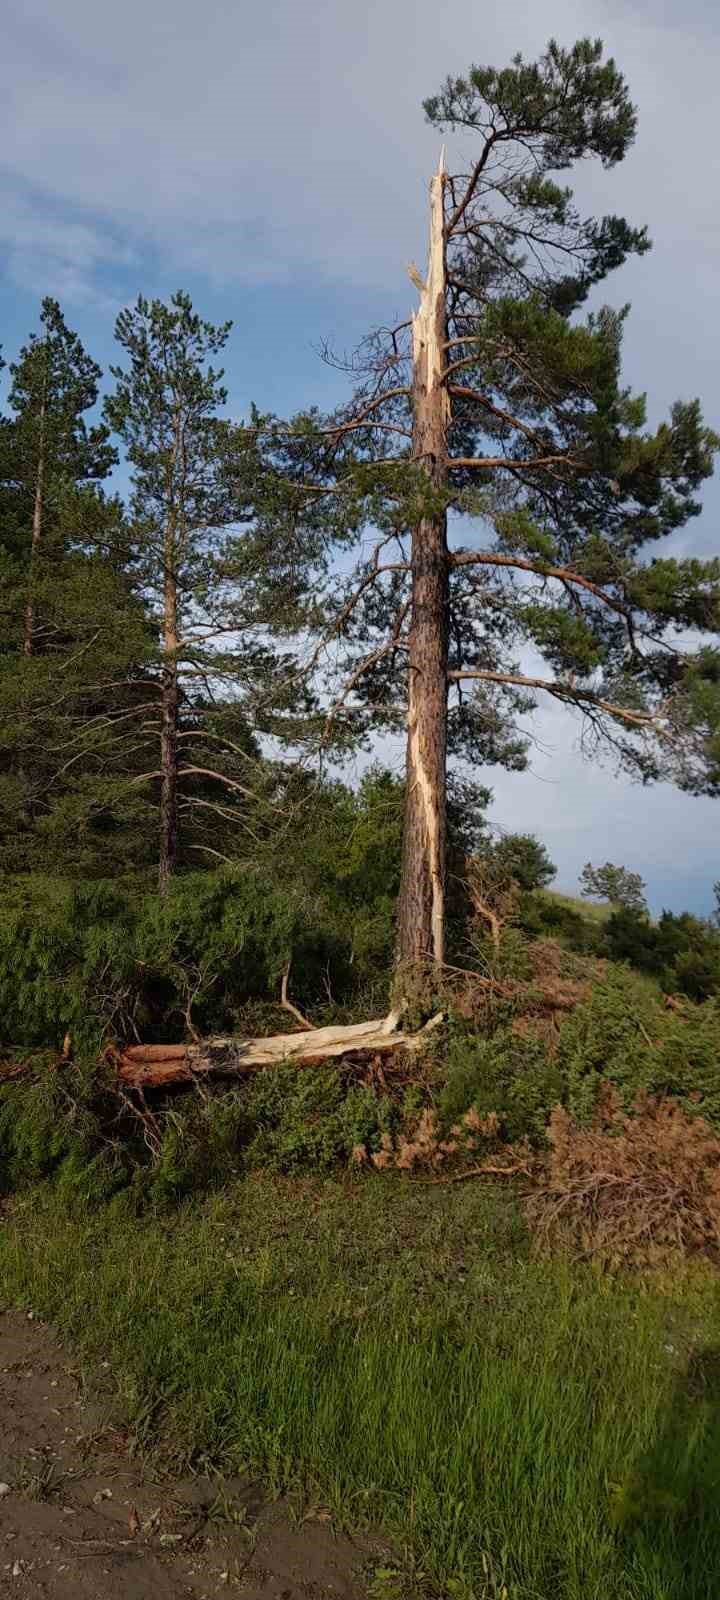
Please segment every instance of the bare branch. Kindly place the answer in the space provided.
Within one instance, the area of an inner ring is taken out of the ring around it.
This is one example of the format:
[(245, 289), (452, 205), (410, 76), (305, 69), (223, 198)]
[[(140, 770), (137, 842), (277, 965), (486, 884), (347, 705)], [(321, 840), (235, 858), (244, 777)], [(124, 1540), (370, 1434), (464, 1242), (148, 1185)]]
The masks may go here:
[(590, 690), (573, 685), (512, 673), (504, 673), (487, 670), (451, 670), (448, 674), (449, 680), (457, 681), (472, 679), (545, 691), (554, 697), (566, 703), (586, 703), (612, 717), (638, 727), (660, 726), (658, 714), (621, 706), (605, 700)]
[(609, 594), (599, 585), (570, 568), (553, 566), (512, 555), (503, 555), (493, 552), (469, 552), (461, 551), (450, 555), (450, 562), (453, 567), (473, 565), (482, 565), (523, 570), (545, 578), (554, 578), (565, 584), (578, 586), (586, 590), (603, 603), (626, 619), (629, 615), (629, 607)]
[(379, 558), (380, 553), (395, 536), (394, 532), (382, 540), (374, 547), (370, 568), (351, 595), (337, 618), (330, 632), (324, 636), (317, 646), (310, 659), (303, 669), (304, 676), (312, 671), (318, 662), (323, 650), (339, 635), (355, 609), (364, 592), (374, 583), (380, 575), (386, 572), (408, 571), (410, 566), (407, 562), (380, 564)]
[(281, 990), (281, 998), (280, 1003), (281, 1007), (291, 1013), (300, 1023), (306, 1029), (312, 1029), (313, 1025), (293, 1003), (289, 1000), (287, 990), (291, 964), (289, 961), (282, 975)]
[(476, 191), (479, 180), (486, 166), (493, 148), (499, 136), (494, 128), (487, 138), (482, 152), (471, 173), (464, 195), (453, 211), (445, 226), (445, 239), (450, 239), (468, 208)]
[[(449, 392), (459, 398), (468, 400), (482, 407), (487, 413), (504, 422), (514, 429), (520, 432), (534, 444), (541, 444), (541, 437), (536, 431), (509, 412), (496, 406), (489, 398), (468, 386), (451, 383), (447, 385)], [(456, 362), (455, 366), (465, 364)], [(452, 367), (446, 371), (453, 371)]]
[[(178, 778), (191, 775), (207, 777), (222, 783), (227, 787), (251, 799), (256, 799), (255, 792), (239, 782), (216, 770), (197, 766), (183, 766), (178, 769)], [(280, 810), (277, 806), (272, 806), (272, 810)]]
[(389, 640), (361, 661), (344, 685), (339, 696), (328, 711), (322, 737), (323, 744), (327, 742), (330, 730), (337, 714), (343, 707), (347, 696), (366, 672), (381, 659), (399, 649), (408, 649), (407, 644), (399, 638), (400, 631), (411, 606), (411, 601), (409, 597), (400, 609), (393, 634)]
[(451, 468), (476, 469), (503, 468), (518, 471), (537, 470), (559, 465), (579, 471), (591, 471), (589, 464), (559, 453), (527, 459), (501, 456), (484, 458), (468, 457), (447, 457), (447, 465)]

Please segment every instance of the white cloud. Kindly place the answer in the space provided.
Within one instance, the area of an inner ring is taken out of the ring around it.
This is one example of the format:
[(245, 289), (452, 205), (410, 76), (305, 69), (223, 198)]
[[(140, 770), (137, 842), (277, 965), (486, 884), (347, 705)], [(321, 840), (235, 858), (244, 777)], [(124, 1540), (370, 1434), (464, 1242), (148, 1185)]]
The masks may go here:
[(72, 218), (47, 202), (39, 203), (33, 196), (16, 192), (8, 184), (0, 208), (0, 239), (9, 276), (40, 297), (46, 294), (77, 304), (89, 304), (110, 312), (119, 310), (119, 301), (103, 289), (98, 278), (99, 269), (131, 264), (137, 257), (129, 245), (112, 234), (109, 228)]
[(423, 239), (424, 183), (438, 139), (423, 123), (420, 102), (450, 70), (462, 70), (471, 59), (506, 59), (519, 45), (531, 56), (551, 32), (568, 41), (584, 30), (603, 33), (625, 68), (644, 115), (638, 147), (621, 173), (592, 177), (593, 198), (603, 205), (651, 214), (652, 230), (666, 242), (691, 238), (695, 261), (718, 246), (718, 209), (706, 203), (719, 162), (712, 105), (718, 66), (711, 33), (691, 24), (681, 31), (643, 18), (636, 6), (554, 0), (528, 23), (526, 7), (517, 0), (479, 15), (475, 0), (392, 0), (305, 0), (269, 0), (262, 6), (228, 6), (225, 0), (209, 0), (201, 9), (189, 0), (129, 0), (120, 8), (100, 7), (88, 0), (29, 0), (23, 21), (10, 15), (3, 31), (6, 118), (2, 162), (14, 177), (152, 241), (179, 262), (239, 279), (277, 268), (392, 285)]

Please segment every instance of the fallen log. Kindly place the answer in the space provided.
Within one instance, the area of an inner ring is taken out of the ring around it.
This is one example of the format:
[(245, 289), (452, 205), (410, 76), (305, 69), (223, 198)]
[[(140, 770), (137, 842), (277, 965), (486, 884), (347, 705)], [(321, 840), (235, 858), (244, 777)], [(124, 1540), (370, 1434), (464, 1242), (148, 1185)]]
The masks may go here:
[(118, 1079), (133, 1089), (159, 1088), (212, 1076), (232, 1077), (285, 1062), (308, 1066), (352, 1054), (387, 1054), (398, 1050), (415, 1051), (427, 1043), (429, 1033), (443, 1021), (442, 1013), (435, 1016), (418, 1033), (410, 1034), (397, 1029), (401, 1014), (393, 1011), (388, 1017), (346, 1026), (332, 1026), (264, 1037), (242, 1038), (232, 1036), (210, 1038), (183, 1045), (141, 1045), (128, 1047), (116, 1057)]

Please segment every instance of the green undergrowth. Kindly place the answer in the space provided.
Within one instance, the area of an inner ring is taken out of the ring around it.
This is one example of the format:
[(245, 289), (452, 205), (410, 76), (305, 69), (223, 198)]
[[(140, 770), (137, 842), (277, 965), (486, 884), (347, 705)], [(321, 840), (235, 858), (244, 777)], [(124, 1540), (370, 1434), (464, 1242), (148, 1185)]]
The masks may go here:
[(618, 964), (609, 963), (585, 988), (585, 996), (554, 1025), (536, 1030), (531, 992), (524, 1007), (510, 1005), (496, 1017), (494, 1028), (484, 1032), (472, 1023), (456, 1023), (450, 1034), (438, 1102), (446, 1124), (472, 1104), (483, 1116), (493, 1109), (500, 1117), (503, 1133), (511, 1140), (527, 1137), (541, 1144), (550, 1111), (561, 1103), (581, 1126), (590, 1122), (605, 1082), (619, 1090), (620, 1104), (629, 1110), (641, 1094), (672, 1095), (689, 1115), (700, 1115), (720, 1132), (720, 1005), (713, 999), (697, 1006), (686, 1000), (680, 1010), (668, 1009), (655, 983)]
[(163, 1096), (141, 1113), (140, 1102), (115, 1094), (111, 1069), (38, 1063), (32, 1075), (0, 1086), (0, 1194), (20, 1190), (45, 1178), (51, 1179), (69, 1204), (102, 1203), (114, 1199), (130, 1213), (173, 1206), (187, 1195), (218, 1186), (258, 1168), (281, 1173), (325, 1172), (347, 1165), (356, 1146), (379, 1150), (384, 1135), (396, 1132), (416, 1115), (428, 1096), (417, 1083), (379, 1091), (352, 1071), (331, 1067), (299, 1071), (295, 1065), (281, 1066), (251, 1075), (234, 1088), (217, 1083), (209, 1092)]
[[(606, 1083), (616, 1087), (618, 1111), (629, 1111), (642, 1095), (672, 1096), (687, 1114), (701, 1117), (720, 1132), (720, 1009), (714, 1000), (669, 1011), (653, 982), (612, 963), (597, 969), (592, 984), (577, 980), (584, 970), (579, 958), (539, 945), (543, 961), (556, 963), (543, 988), (530, 974), (515, 995), (497, 1002), (492, 1013), (463, 1015), (456, 1008), (428, 1051), (412, 1063), (389, 1063), (381, 1076), (364, 1062), (300, 1070), (291, 1064), (251, 1075), (232, 1086), (217, 1082), (204, 1090), (156, 1095), (146, 1107), (131, 1097), (117, 1098), (112, 1064), (57, 1062), (39, 1055), (25, 1074), (0, 1084), (0, 1195), (52, 1176), (67, 1196), (101, 1203), (122, 1192), (127, 1205), (139, 1211), (161, 1207), (258, 1169), (288, 1174), (327, 1173), (346, 1167), (360, 1146), (370, 1159), (395, 1135), (411, 1136), (424, 1109), (436, 1113), (438, 1134), (443, 1139), (471, 1107), (483, 1118), (496, 1113), (500, 1140), (544, 1146), (549, 1115), (559, 1103), (581, 1127), (590, 1123)], [(548, 1021), (543, 996), (566, 997), (571, 990), (573, 1007)]]
[(128, 1219), (122, 1201), (71, 1208), (50, 1183), (14, 1199), (6, 1213), (0, 1244), (0, 1296), (51, 1318), (91, 1374), (109, 1361), (115, 1419), (133, 1425), (140, 1444), (157, 1445), (173, 1464), (261, 1469), (272, 1488), (320, 1492), (341, 1523), (380, 1526), (412, 1563), (414, 1592), (487, 1599), (561, 1600), (707, 1600), (720, 1567), (720, 1283), (700, 1268), (647, 1282), (608, 1279), (586, 1267), (533, 1256), (514, 1192), (477, 1183), (440, 1185), (397, 1177), (285, 1179), (257, 1173), (171, 1212)]
[(569, 910), (586, 921), (601, 926), (608, 921), (612, 914), (613, 908), (609, 902), (594, 902), (549, 888), (543, 888), (536, 891), (538, 900), (544, 901), (548, 906)]
[[(58, 1048), (69, 1031), (76, 1053), (93, 1054), (107, 1040), (173, 1041), (185, 1037), (190, 1023), (201, 1033), (242, 1032), (254, 1014), (257, 1023), (279, 997), (281, 976), (292, 961), (294, 998), (321, 1018), (325, 1012), (341, 1015), (349, 1004), (387, 1006), (388, 967), (382, 965), (361, 911), (356, 916), (358, 949), (349, 912), (301, 883), (279, 884), (267, 871), (228, 867), (211, 873), (188, 873), (174, 879), (165, 898), (136, 878), (73, 883), (52, 879), (5, 880), (0, 915), (0, 993), (1, 1043), (17, 1051)], [(388, 932), (384, 922), (377, 935), (382, 953)]]

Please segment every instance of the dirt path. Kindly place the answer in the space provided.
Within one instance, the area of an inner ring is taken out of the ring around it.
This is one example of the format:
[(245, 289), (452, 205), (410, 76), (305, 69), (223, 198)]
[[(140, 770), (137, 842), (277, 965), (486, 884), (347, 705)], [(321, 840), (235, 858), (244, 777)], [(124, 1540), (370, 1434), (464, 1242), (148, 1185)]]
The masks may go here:
[(101, 1412), (83, 1402), (76, 1374), (48, 1328), (25, 1313), (0, 1313), (0, 1593), (10, 1600), (207, 1600), (236, 1592), (249, 1600), (361, 1600), (363, 1552), (349, 1541), (335, 1538), (321, 1514), (296, 1524), (285, 1507), (265, 1503), (246, 1482), (225, 1480), (157, 1481), (129, 1457), (125, 1437), (104, 1427)]

